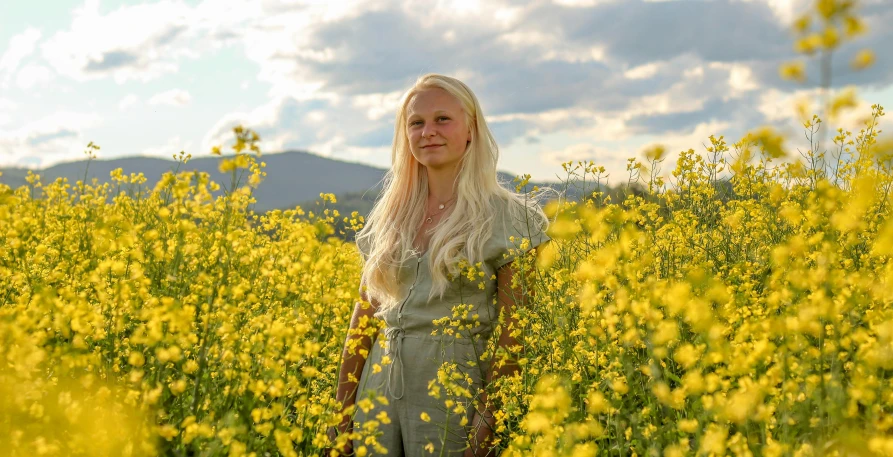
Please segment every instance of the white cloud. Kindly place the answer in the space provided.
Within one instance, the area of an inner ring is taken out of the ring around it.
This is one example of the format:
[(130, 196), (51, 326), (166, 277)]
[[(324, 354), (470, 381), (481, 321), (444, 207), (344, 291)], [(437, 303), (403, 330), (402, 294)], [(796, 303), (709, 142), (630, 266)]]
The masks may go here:
[[(797, 15), (802, 13), (808, 10), (812, 2), (809, 0), (756, 0), (767, 4), (774, 14), (779, 22), (787, 25), (791, 24), (796, 19)], [(754, 1), (752, 0), (744, 0), (747, 1)]]
[(795, 107), (797, 100), (803, 99), (816, 100), (817, 90), (800, 90), (790, 93), (785, 92), (775, 89), (766, 89), (760, 94), (759, 101), (757, 108), (769, 122), (786, 122), (793, 121), (797, 116)]
[[(536, 56), (534, 61), (555, 61), (576, 63), (587, 62), (606, 62), (606, 50), (603, 45), (596, 43), (580, 44), (568, 42), (556, 31), (541, 31), (526, 29), (521, 29), (498, 34), (497, 39), (511, 47), (517, 52), (527, 51), (532, 56)], [(541, 52), (529, 52), (532, 49), (539, 49)]]
[(42, 65), (34, 64), (26, 64), (18, 73), (16, 77), (16, 83), (19, 89), (27, 90), (48, 84), (53, 79), (53, 75), (50, 69)]
[(756, 80), (750, 67), (745, 64), (738, 63), (716, 62), (710, 62), (707, 68), (724, 70), (728, 72), (728, 81), (731, 91), (730, 96), (737, 96), (745, 92), (756, 90), (760, 87)]
[(97, 126), (102, 120), (99, 115), (91, 113), (82, 113), (70, 111), (60, 111), (11, 131), (0, 131), (0, 165), (34, 166), (55, 163), (65, 160), (76, 160), (83, 157), (83, 151), (87, 143), (83, 135), (83, 131)]
[(635, 67), (625, 71), (624, 74), (625, 77), (631, 79), (646, 79), (651, 77), (655, 75), (658, 71), (660, 66), (659, 63), (650, 63)]
[(544, 163), (555, 166), (570, 161), (574, 162), (581, 161), (597, 161), (600, 155), (599, 151), (593, 144), (585, 143), (570, 145), (560, 150), (549, 151), (541, 155), (541, 159)]
[(394, 115), (396, 111), (404, 91), (395, 91), (393, 92), (357, 95), (352, 98), (352, 105), (356, 108), (366, 110), (366, 115), (369, 120), (377, 120)]
[(622, 113), (618, 113), (625, 119), (629, 119), (635, 116), (648, 115), (678, 113), (692, 111), (703, 108), (707, 96), (698, 97), (691, 94), (688, 94), (681, 90), (683, 84), (677, 84), (663, 92), (653, 95), (648, 95), (633, 99), (627, 108)]
[[(248, 112), (233, 112), (225, 115), (205, 134), (201, 145), (202, 151), (210, 151), (213, 146), (221, 146), (226, 153), (233, 139), (232, 128), (239, 125), (258, 130), (274, 128), (280, 121), (278, 113), (284, 100), (279, 99), (268, 102)], [(272, 134), (261, 134), (261, 141), (259, 145), (261, 151), (280, 151), (284, 149), (284, 144), (289, 138), (288, 133)]]
[(172, 89), (155, 95), (150, 98), (147, 103), (151, 105), (185, 106), (191, 103), (191, 95), (186, 90), (178, 89)]
[[(292, 97), (278, 97), (247, 112), (236, 112), (225, 115), (207, 132), (202, 141), (201, 148), (206, 152), (214, 146), (222, 146), (226, 151), (233, 140), (232, 128), (239, 124), (257, 132), (261, 136), (260, 149), (267, 152), (297, 149), (309, 150), (321, 155), (336, 155), (343, 159), (348, 155), (382, 147), (383, 143), (389, 143), (394, 129), (385, 119), (369, 120), (365, 111), (346, 104), (324, 98), (300, 100)], [(348, 149), (355, 152), (347, 154)]]
[(703, 65), (698, 65), (698, 66), (684, 70), (683, 75), (687, 78), (699, 79), (703, 79), (705, 74)]
[[(821, 96), (819, 89), (806, 89), (788, 93), (772, 89), (763, 92), (760, 97), (758, 109), (772, 125), (778, 128), (779, 132), (785, 136), (789, 152), (796, 153), (797, 149), (807, 150), (811, 147), (805, 135), (806, 130), (798, 113), (797, 104), (805, 102), (807, 107), (806, 116), (811, 117), (814, 113), (823, 118), (822, 128), (826, 129), (823, 148), (835, 149), (830, 140), (837, 135), (836, 129), (841, 128), (856, 135), (864, 126), (871, 114), (871, 102), (860, 98), (855, 107), (841, 112), (837, 119), (831, 120), (821, 112), (820, 100)], [(814, 139), (818, 141), (822, 134), (818, 134)], [(746, 128), (755, 128), (760, 126), (753, 125)]]
[(124, 111), (137, 104), (140, 102), (140, 98), (136, 94), (130, 93), (121, 99), (118, 105), (120, 111)]
[(169, 139), (166, 143), (162, 145), (145, 148), (141, 151), (141, 155), (146, 156), (157, 157), (169, 159), (183, 151), (190, 152), (193, 143), (189, 141), (184, 142), (178, 135)]
[(42, 45), (42, 54), (57, 72), (79, 81), (103, 78), (111, 76), (120, 84), (129, 80), (147, 81), (177, 70), (176, 60), (186, 57), (197, 57), (196, 52), (184, 43), (195, 35), (192, 29), (195, 19), (193, 10), (182, 2), (167, 0), (156, 3), (122, 7), (105, 15), (99, 14), (98, 1), (89, 1), (81, 8), (75, 10), (70, 30), (57, 32)]
[(16, 104), (11, 101), (6, 99), (0, 98), (0, 127), (9, 124), (12, 120), (12, 116), (11, 112), (16, 108)]
[(32, 28), (28, 28), (23, 32), (10, 38), (9, 46), (0, 59), (0, 75), (3, 87), (7, 87), (10, 81), (18, 67), (23, 60), (34, 52), (37, 43), (41, 37), (41, 33), (38, 29)]
[(618, 0), (553, 0), (554, 3), (560, 5), (570, 7), (576, 7), (583, 8), (592, 7), (596, 6), (600, 4), (611, 3)]
[[(117, 6), (102, 13), (96, 0), (88, 0), (74, 13), (70, 27), (42, 39), (35, 29), (20, 35), (17, 54), (8, 49), (0, 61), (0, 80), (35, 85), (52, 70), (76, 80), (111, 79), (123, 84), (164, 77), (179, 79), (161, 87), (183, 87), (183, 81), (199, 80), (201, 75), (178, 73), (183, 60), (208, 56), (214, 50), (234, 46), (258, 70), (254, 76), (233, 82), (242, 89), (268, 87), (266, 99), (247, 101), (249, 107), (223, 115), (202, 140), (202, 149), (232, 141), (231, 126), (240, 123), (260, 131), (263, 151), (299, 148), (346, 158), (375, 157), (387, 150), (394, 127), (388, 127), (400, 96), (418, 74), (433, 70), (457, 76), (478, 92), (489, 120), (502, 146), (534, 145), (544, 135), (563, 136), (545, 149), (552, 157), (573, 157), (623, 147), (630, 151), (644, 132), (698, 132), (698, 125), (717, 126), (710, 119), (730, 120), (737, 129), (744, 119), (772, 122), (781, 112), (767, 98), (759, 99), (759, 83), (770, 84), (760, 71), (783, 52), (754, 40), (717, 41), (717, 36), (736, 36), (736, 30), (698, 30), (692, 39), (685, 28), (666, 21), (666, 9), (622, 0), (558, 0), (534, 2), (466, 0), (438, 0), (422, 11), (415, 0), (198, 0), (159, 0), (153, 3)], [(765, 42), (779, 43), (774, 32), (780, 30), (766, 5), (779, 16), (791, 16), (806, 0), (749, 0), (755, 3), (741, 9), (739, 2), (704, 4), (716, 18), (737, 20), (742, 12), (741, 30), (760, 30)], [(181, 106), (192, 103), (190, 94), (180, 88), (154, 95), (129, 87), (116, 95), (121, 112), (142, 104)], [(43, 39), (44, 72), (28, 57)], [(172, 141), (145, 149), (160, 154), (183, 145)], [(13, 118), (0, 109), (0, 124)], [(636, 18), (642, 29), (625, 26)], [(741, 116), (726, 116), (732, 106)], [(688, 147), (702, 144), (705, 134)], [(680, 11), (693, 6), (680, 1)], [(695, 138), (672, 134), (666, 138)], [(76, 84), (61, 89), (79, 90)], [(643, 39), (658, 34), (662, 39)]]
[(632, 158), (644, 162), (644, 150), (656, 144), (662, 145), (668, 150), (658, 174), (668, 179), (668, 183), (673, 183), (672, 172), (676, 165), (680, 152), (692, 149), (699, 154), (705, 154), (703, 145), (708, 143), (709, 135), (725, 135), (728, 144), (733, 143), (737, 138), (730, 141), (730, 133), (731, 124), (727, 122), (703, 122), (694, 127), (690, 132), (679, 134), (664, 134), (660, 138), (646, 137), (639, 137), (631, 138), (623, 145), (611, 148), (609, 153), (604, 154), (604, 161), (595, 160), (595, 165), (605, 166), (607, 172), (615, 179), (611, 182), (618, 183), (617, 179), (626, 179), (628, 175), (625, 166), (627, 159)]

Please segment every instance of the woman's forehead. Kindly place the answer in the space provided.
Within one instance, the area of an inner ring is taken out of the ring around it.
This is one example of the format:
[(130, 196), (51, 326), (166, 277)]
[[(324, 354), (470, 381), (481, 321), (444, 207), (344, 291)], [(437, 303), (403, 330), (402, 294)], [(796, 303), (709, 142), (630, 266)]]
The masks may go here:
[(414, 94), (410, 99), (406, 108), (406, 115), (410, 116), (414, 115), (435, 114), (439, 112), (455, 112), (462, 111), (461, 103), (451, 93), (439, 88), (432, 88), (430, 89), (424, 89)]

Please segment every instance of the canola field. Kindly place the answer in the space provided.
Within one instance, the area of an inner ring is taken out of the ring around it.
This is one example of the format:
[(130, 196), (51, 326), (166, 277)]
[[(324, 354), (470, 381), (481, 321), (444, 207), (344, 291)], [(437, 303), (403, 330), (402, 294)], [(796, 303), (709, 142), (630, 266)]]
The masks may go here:
[[(805, 151), (797, 161), (770, 129), (758, 131), (729, 146), (722, 137), (711, 137), (706, 152), (684, 151), (674, 163), (665, 163), (662, 147), (649, 150), (644, 161), (630, 160), (629, 173), (640, 189), (614, 202), (599, 190), (605, 171), (591, 163), (566, 163), (567, 183), (585, 189), (583, 200), (549, 202), (551, 242), (533, 259), (516, 263), (519, 284), (534, 298), (516, 310), (518, 345), (505, 354), (492, 347), (487, 356), (517, 358), (521, 371), (487, 386), (489, 398), (497, 403), (497, 446), (504, 456), (818, 456), (822, 455), (893, 456), (893, 195), (893, 143), (880, 139), (884, 108), (875, 105), (860, 132), (837, 131), (828, 146)], [(351, 311), (357, 300), (361, 260), (354, 245), (337, 236), (362, 227), (363, 217), (326, 208), (336, 197), (323, 193), (318, 207), (256, 214), (250, 211), (251, 194), (265, 176), (253, 132), (237, 127), (233, 154), (220, 164), (233, 177), (230, 183), (213, 183), (206, 174), (168, 173), (154, 189), (145, 189), (143, 175), (113, 172), (111, 185), (42, 181), (35, 175), (19, 190), (0, 185), (0, 455), (145, 456), (318, 456), (331, 447), (324, 429), (339, 422), (335, 385)], [(468, 402), (446, 401), (445, 408), (468, 408), (476, 393), (461, 389), (461, 379), (445, 365), (437, 382)], [(359, 456), (382, 452), (372, 427), (354, 431)], [(445, 328), (461, 328), (467, 320), (461, 303)], [(837, 44), (806, 33), (800, 47)], [(847, 24), (821, 7), (836, 2), (818, 2), (817, 16)], [(363, 398), (356, 406), (373, 411), (381, 399)], [(815, 135), (823, 121), (813, 116), (803, 126)], [(782, 70), (796, 80), (797, 65)]]

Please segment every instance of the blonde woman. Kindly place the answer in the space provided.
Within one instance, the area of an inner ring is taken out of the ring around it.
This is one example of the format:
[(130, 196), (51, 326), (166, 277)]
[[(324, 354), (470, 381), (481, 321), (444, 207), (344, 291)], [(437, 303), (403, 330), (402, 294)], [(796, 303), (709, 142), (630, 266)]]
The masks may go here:
[[(549, 222), (537, 204), (500, 186), (497, 180), (498, 148), (484, 118), (478, 99), (463, 82), (448, 76), (429, 74), (420, 77), (404, 96), (396, 115), (391, 167), (385, 179), (384, 191), (357, 236), (357, 245), (365, 261), (361, 282), (361, 297), (373, 306), (355, 305), (343, 356), (336, 398), (347, 408), (361, 398), (387, 398), (386, 405), (377, 401), (369, 412), (357, 407), (356, 414), (329, 430), (330, 439), (373, 420), (379, 421), (377, 439), (391, 457), (432, 455), (471, 456), (494, 455), (489, 446), (495, 410), (482, 388), (497, 377), (518, 370), (511, 362), (494, 369), (482, 353), (498, 325), (503, 325), (496, 344), (505, 348), (518, 343), (505, 329), (512, 321), (512, 310), (526, 299), (518, 286), (512, 289), (513, 260), (549, 239), (544, 232)], [(377, 450), (366, 441), (349, 443), (341, 452), (374, 455)], [(444, 385), (437, 377), (438, 370), (460, 371), (459, 388)], [(358, 333), (372, 319), (382, 319), (382, 329), (375, 337)], [(467, 268), (460, 270), (463, 260), (477, 269), (469, 277)], [(446, 329), (442, 317), (461, 323)]]

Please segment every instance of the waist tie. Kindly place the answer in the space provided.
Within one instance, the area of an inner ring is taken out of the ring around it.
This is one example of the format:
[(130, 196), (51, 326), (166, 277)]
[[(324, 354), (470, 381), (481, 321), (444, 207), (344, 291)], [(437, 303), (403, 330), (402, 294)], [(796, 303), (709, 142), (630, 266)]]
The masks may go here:
[[(389, 327), (385, 329), (385, 336), (388, 342), (387, 354), (392, 360), (388, 367), (387, 384), (388, 393), (395, 399), (401, 399), (404, 394), (404, 378), (402, 356), (402, 346), (405, 335), (404, 329), (399, 327)], [(393, 392), (392, 379), (394, 373), (394, 369), (399, 362), (399, 396)]]

